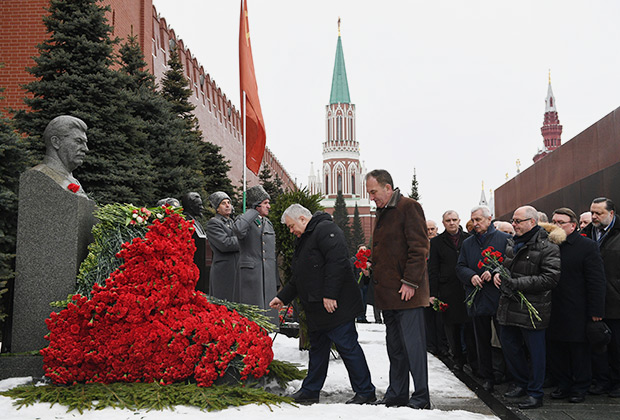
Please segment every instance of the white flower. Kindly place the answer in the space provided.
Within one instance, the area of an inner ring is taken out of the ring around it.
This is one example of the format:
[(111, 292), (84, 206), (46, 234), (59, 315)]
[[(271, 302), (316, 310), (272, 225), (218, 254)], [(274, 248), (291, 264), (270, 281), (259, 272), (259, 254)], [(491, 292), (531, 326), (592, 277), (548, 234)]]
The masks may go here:
[(139, 215), (136, 219), (138, 223), (142, 223), (144, 222), (144, 218), (140, 216)]
[(133, 213), (132, 217), (135, 219), (138, 218), (138, 214), (137, 213)]
[(158, 213), (157, 216), (158, 219), (163, 219), (164, 216), (162, 215), (164, 214)]

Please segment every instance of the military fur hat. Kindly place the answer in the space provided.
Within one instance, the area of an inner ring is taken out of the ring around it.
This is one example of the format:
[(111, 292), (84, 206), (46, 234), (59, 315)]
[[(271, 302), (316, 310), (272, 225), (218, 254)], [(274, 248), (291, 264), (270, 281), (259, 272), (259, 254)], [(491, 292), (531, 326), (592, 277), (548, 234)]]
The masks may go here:
[(217, 210), (217, 209), (223, 200), (227, 199), (231, 201), (230, 197), (224, 192), (220, 191), (217, 191), (209, 196), (208, 199), (212, 207)]
[(269, 195), (261, 185), (257, 185), (250, 188), (246, 191), (246, 201), (249, 205), (248, 208), (254, 208), (258, 206), (265, 200), (270, 199)]

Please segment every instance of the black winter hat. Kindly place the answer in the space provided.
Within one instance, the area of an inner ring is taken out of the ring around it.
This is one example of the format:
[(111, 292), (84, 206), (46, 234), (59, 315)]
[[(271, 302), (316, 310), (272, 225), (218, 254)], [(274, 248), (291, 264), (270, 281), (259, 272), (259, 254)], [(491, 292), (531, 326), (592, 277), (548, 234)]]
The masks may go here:
[(611, 340), (611, 331), (605, 322), (601, 321), (588, 321), (586, 329), (586, 334), (592, 350), (593, 352), (598, 354), (603, 353), (607, 350), (607, 345)]

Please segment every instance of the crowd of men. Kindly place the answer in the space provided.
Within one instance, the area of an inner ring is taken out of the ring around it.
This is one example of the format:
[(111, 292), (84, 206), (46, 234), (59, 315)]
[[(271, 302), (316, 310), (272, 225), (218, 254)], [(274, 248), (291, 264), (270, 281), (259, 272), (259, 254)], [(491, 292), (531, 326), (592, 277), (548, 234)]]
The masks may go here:
[[(527, 205), (515, 210), (511, 221), (493, 221), (489, 207), (474, 207), (464, 230), (458, 212), (448, 209), (442, 216), (443, 232), (439, 234), (436, 222), (426, 219), (421, 204), (401, 194), (386, 170), (375, 170), (366, 175), (366, 190), (378, 209), (371, 243), (367, 245), (372, 254), (366, 267), (354, 267), (342, 232), (326, 212), (312, 213), (299, 204), (292, 204), (280, 219), (297, 238), (292, 264), (292, 277), (279, 291), (273, 226), (267, 217), (270, 207), (268, 194), (259, 186), (248, 190), (249, 211), (233, 220), (230, 198), (220, 191), (208, 197), (217, 214), (204, 229), (214, 252), (209, 291), (213, 296), (273, 309), (271, 316), (276, 320), (276, 312), (298, 297), (306, 314), (310, 344), (309, 373), (293, 397), (298, 403), (316, 403), (326, 377), (331, 346), (335, 345), (348, 371), (354, 395), (347, 403), (430, 408), (426, 350), (445, 356), (454, 370), (468, 369), (481, 379), (483, 388), (492, 393), (496, 383), (510, 380), (512, 384), (504, 396), (517, 399), (521, 409), (542, 407), (543, 387), (552, 382), (556, 385), (550, 397), (580, 403), (588, 393), (620, 397), (620, 229), (613, 202), (606, 198), (594, 198), (589, 211), (577, 216), (570, 208), (556, 208), (549, 223), (546, 215)], [(386, 349), (390, 360), (389, 387), (378, 402), (363, 350), (358, 341), (355, 322), (366, 322), (366, 297), (371, 296), (376, 322), (386, 323)], [(413, 378), (414, 389), (411, 394), (409, 376)]]

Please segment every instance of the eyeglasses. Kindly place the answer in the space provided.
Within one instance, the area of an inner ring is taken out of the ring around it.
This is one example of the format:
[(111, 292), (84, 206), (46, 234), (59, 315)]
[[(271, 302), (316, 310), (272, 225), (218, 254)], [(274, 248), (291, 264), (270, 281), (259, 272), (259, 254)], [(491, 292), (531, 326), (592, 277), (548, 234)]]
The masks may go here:
[(552, 220), (552, 223), (556, 225), (562, 226), (569, 223), (574, 223), (570, 221), (568, 221)]
[(511, 219), (510, 223), (513, 224), (517, 225), (528, 220), (530, 220), (533, 218), (529, 218), (525, 219)]

